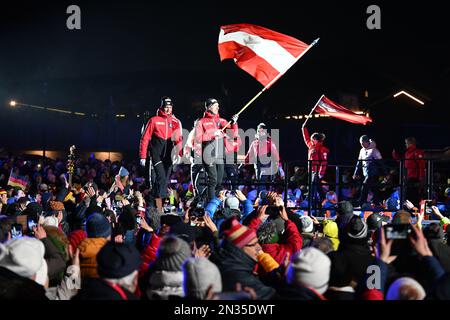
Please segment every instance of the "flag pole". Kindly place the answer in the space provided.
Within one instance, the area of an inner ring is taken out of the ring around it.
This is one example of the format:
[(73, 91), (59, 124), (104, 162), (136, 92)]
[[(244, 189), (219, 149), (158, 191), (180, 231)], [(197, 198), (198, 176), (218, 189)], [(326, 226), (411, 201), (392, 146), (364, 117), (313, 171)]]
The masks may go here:
[[(287, 70), (283, 73), (279, 74), (257, 94), (235, 115), (239, 115), (238, 116), (252, 103), (266, 90), (276, 81), (283, 75), (287, 72)], [(315, 45), (320, 39), (321, 38), (317, 38), (296, 58), (294, 63), (288, 68), (290, 68), (296, 63), (297, 63), (299, 59)], [(221, 129), (222, 133), (231, 123), (231, 121), (230, 120), (225, 127)]]
[(307, 116), (305, 121), (303, 125), (303, 127), (311, 116), (314, 111), (318, 105), (320, 101), (321, 101), (324, 96), (324, 95), (323, 93), (312, 109), (308, 116)]

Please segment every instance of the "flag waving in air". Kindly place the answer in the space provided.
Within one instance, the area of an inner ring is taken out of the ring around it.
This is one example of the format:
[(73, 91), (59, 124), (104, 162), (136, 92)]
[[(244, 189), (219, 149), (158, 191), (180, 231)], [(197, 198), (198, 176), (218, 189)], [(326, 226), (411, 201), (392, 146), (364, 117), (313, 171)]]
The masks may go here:
[(25, 176), (21, 176), (15, 173), (14, 172), (12, 168), (11, 170), (9, 180), (8, 179), (7, 185), (20, 188), (20, 189), (25, 190), (29, 182), (28, 178)]
[(219, 54), (222, 61), (226, 59), (233, 59), (237, 65), (258, 80), (267, 89), (293, 65), (297, 62), (299, 58), (309, 50), (318, 40), (309, 45), (295, 38), (258, 26), (250, 24), (233, 24), (221, 26), (218, 44)]
[(317, 113), (326, 115), (346, 121), (357, 124), (361, 124), (365, 125), (368, 122), (372, 122), (372, 119), (370, 117), (359, 115), (327, 98), (325, 95), (322, 95), (316, 105), (315, 110)]

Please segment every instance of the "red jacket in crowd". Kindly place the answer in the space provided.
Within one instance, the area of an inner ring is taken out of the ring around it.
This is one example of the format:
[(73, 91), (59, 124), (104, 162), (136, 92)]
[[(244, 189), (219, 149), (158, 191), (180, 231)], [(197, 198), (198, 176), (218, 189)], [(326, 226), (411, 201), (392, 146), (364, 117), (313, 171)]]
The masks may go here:
[(171, 152), (174, 145), (178, 155), (182, 156), (182, 126), (180, 121), (172, 114), (167, 114), (160, 108), (159, 108), (156, 116), (150, 118), (146, 126), (140, 142), (139, 154), (141, 159), (145, 159), (147, 156), (148, 146), (150, 143), (150, 151), (152, 158), (159, 160), (165, 156), (167, 152)]
[[(286, 227), (285, 232), (286, 236), (286, 240), (284, 243), (262, 244), (261, 246), (264, 252), (270, 254), (278, 264), (283, 265), (287, 253), (289, 253), (289, 257), (292, 257), (295, 252), (299, 251), (302, 247), (302, 237), (299, 232), (297, 227), (292, 221), (288, 220), (285, 225)], [(256, 217), (250, 221), (247, 227), (256, 231), (262, 223), (262, 220), (258, 217)]]
[[(198, 149), (206, 143), (214, 141), (216, 139), (215, 134), (216, 131), (226, 127), (228, 121), (222, 118), (221, 118), (219, 114), (215, 115), (209, 112), (210, 111), (205, 111), (203, 118), (199, 119), (196, 126), (195, 131), (195, 143), (196, 153), (201, 154), (201, 150)], [(237, 152), (241, 144), (241, 140), (238, 133), (238, 127), (237, 123), (232, 124), (225, 129), (218, 138), (220, 139), (224, 138), (225, 154)]]
[[(407, 174), (407, 179), (417, 179), (421, 180), (425, 179), (425, 160), (423, 160), (424, 156), (424, 151), (418, 148), (414, 145), (410, 145), (406, 150), (403, 158), (405, 159), (405, 166)], [(392, 155), (395, 160), (400, 160), (401, 156), (397, 152), (393, 151)]]
[(312, 160), (312, 173), (318, 173), (321, 178), (325, 175), (327, 166), (327, 157), (329, 152), (328, 148), (322, 145), (322, 142), (317, 141), (317, 142), (314, 146), (310, 138), (307, 128), (303, 126), (302, 130), (303, 136), (305, 143), (308, 148), (308, 160)]

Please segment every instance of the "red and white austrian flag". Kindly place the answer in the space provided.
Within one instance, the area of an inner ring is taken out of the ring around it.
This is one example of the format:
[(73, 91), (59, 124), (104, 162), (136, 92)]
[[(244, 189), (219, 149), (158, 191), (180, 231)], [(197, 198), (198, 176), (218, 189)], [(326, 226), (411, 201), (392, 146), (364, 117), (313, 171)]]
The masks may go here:
[(267, 88), (290, 68), (310, 46), (295, 38), (270, 30), (266, 28), (250, 24), (233, 24), (229, 25), (221, 26), (218, 44), (219, 54), (222, 61), (226, 59), (233, 59), (237, 65), (255, 78)]
[(328, 115), (328, 116), (340, 119), (349, 122), (357, 124), (361, 124), (365, 125), (368, 122), (372, 122), (372, 119), (369, 117), (357, 114), (346, 108), (327, 98), (323, 94), (317, 103), (315, 111), (320, 114)]

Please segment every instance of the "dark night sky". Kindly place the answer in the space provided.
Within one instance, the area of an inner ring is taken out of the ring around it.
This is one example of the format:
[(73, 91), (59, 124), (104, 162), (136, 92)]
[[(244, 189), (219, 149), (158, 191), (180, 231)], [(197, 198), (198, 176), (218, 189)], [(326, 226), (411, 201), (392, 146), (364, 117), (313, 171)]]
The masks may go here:
[[(38, 118), (40, 123), (48, 121), (44, 116), (29, 113), (25, 115), (9, 110), (5, 103), (12, 98), (25, 103), (49, 106), (56, 106), (75, 111), (104, 113), (140, 113), (157, 105), (160, 97), (167, 94), (173, 97), (176, 103), (176, 112), (188, 128), (200, 111), (200, 102), (212, 95), (222, 100), (224, 116), (231, 116), (262, 88), (260, 84), (229, 61), (220, 63), (217, 50), (217, 41), (220, 25), (243, 22), (257, 24), (290, 35), (308, 43), (320, 36), (320, 43), (312, 49), (245, 113), (241, 116), (241, 121), (251, 126), (270, 117), (275, 109), (277, 114), (306, 113), (323, 92), (338, 101), (343, 94), (352, 94), (361, 99), (365, 89), (369, 90), (369, 100), (360, 99), (361, 108), (367, 108), (374, 103), (370, 110), (379, 124), (385, 121), (406, 125), (413, 123), (441, 125), (450, 103), (448, 92), (450, 81), (450, 47), (446, 11), (442, 1), (430, 1), (421, 4), (408, 1), (382, 2), (350, 1), (276, 1), (276, 7), (273, 3), (214, 1), (207, 2), (185, 1), (179, 3), (167, 1), (34, 1), (16, 1), (0, 10), (0, 97), (2, 114), (16, 120), (32, 122)], [(66, 9), (71, 3), (81, 6), (82, 31), (71, 31), (66, 28)], [(376, 102), (403, 88), (427, 100), (427, 106), (421, 110), (407, 99), (388, 99), (376, 105)], [(381, 8), (382, 30), (367, 30), (366, 25), (366, 9), (369, 4), (378, 4)], [(8, 123), (7, 132), (15, 131), (14, 123)], [(109, 148), (101, 143), (95, 143), (96, 148)], [(65, 117), (56, 120), (70, 123)], [(121, 148), (120, 144), (108, 147)], [(441, 147), (448, 144), (446, 138)]]

